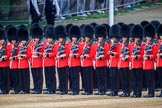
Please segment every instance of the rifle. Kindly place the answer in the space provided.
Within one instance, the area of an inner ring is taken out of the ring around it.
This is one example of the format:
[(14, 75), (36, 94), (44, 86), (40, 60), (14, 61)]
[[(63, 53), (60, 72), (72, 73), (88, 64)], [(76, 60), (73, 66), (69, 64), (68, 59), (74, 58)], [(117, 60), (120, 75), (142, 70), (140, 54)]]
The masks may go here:
[(49, 45), (46, 46), (44, 52), (45, 55), (47, 52), (52, 50), (52, 46), (56, 41), (57, 40), (53, 40), (50, 44), (49, 42)]
[(5, 41), (2, 46), (3, 46), (1, 50), (0, 51), (0, 58), (1, 58), (5, 55), (7, 43), (7, 41)]
[(20, 49), (19, 55), (21, 56), (25, 51), (26, 53), (26, 49), (31, 40), (31, 39), (27, 41)]
[(138, 41), (137, 44), (137, 46), (133, 48), (132, 55), (135, 56), (136, 56), (139, 51), (140, 53), (140, 49), (141, 41)]
[(90, 48), (90, 47), (92, 44), (94, 40), (95, 39), (91, 39), (87, 46), (83, 49), (83, 53), (82, 54), (84, 58), (85, 56), (85, 54), (89, 52)]
[(34, 48), (35, 53), (36, 52), (43, 47), (42, 46), (43, 39), (44, 38), (40, 39)]
[(152, 46), (151, 46), (154, 42), (154, 40), (150, 40), (152, 41), (145, 47), (144, 51), (144, 55), (147, 56), (149, 52), (153, 51), (152, 50)]
[(82, 37), (80, 37), (75, 44), (75, 46), (74, 44), (71, 48), (71, 54), (73, 55), (76, 50), (77, 52), (79, 48), (78, 47), (79, 44), (82, 39)]
[(120, 40), (116, 40), (113, 44), (110, 49), (110, 52), (115, 48), (117, 44)]
[(64, 50), (67, 38), (66, 38), (61, 42), (61, 46), (58, 47), (58, 56), (61, 56), (65, 51)]
[(97, 47), (96, 58), (99, 58), (101, 54), (102, 56), (104, 52), (104, 45), (106, 41), (106, 39), (103, 39), (100, 45), (100, 46)]
[(14, 46), (14, 48), (12, 48), (11, 53), (11, 57), (13, 57), (18, 49), (19, 42), (18, 40)]
[(123, 44), (125, 44), (121, 51), (122, 55), (122, 59), (126, 59), (126, 55), (130, 54), (129, 53), (128, 44), (129, 46), (129, 41), (128, 40)]

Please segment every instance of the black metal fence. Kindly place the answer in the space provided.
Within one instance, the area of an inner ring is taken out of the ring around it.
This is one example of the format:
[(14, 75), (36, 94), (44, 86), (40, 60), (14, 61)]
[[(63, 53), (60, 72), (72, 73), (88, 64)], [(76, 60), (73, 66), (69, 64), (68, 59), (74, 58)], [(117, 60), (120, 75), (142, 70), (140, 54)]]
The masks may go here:
[[(109, 0), (58, 0), (60, 8), (60, 16), (73, 15), (84, 15), (86, 13), (95, 12), (99, 12), (101, 13), (108, 10), (109, 8)], [(22, 5), (6, 6), (0, 5), (0, 22), (20, 22), (29, 21), (29, 14), (27, 5)], [(140, 2), (145, 1), (147, 0), (114, 0), (114, 3), (115, 7), (120, 7), (133, 5)], [(44, 0), (38, 0), (41, 1), (37, 4), (39, 4), (39, 9), (42, 14), (44, 13), (43, 7), (44, 5)]]

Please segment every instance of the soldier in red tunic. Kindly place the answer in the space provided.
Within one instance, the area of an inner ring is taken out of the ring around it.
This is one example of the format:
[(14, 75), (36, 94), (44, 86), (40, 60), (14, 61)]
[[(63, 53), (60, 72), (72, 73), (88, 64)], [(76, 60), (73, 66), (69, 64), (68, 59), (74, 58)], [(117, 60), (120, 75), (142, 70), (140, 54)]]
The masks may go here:
[(154, 97), (155, 86), (154, 83), (154, 62), (156, 57), (157, 51), (157, 46), (155, 45), (153, 40), (154, 40), (155, 33), (155, 29), (153, 25), (151, 24), (149, 24), (145, 26), (144, 29), (144, 35), (146, 38), (146, 42), (143, 46), (144, 50), (143, 53), (144, 51), (143, 60), (143, 68), (145, 72), (147, 85), (148, 90), (148, 94), (143, 97), (149, 98), (147, 97)]
[(110, 86), (111, 92), (107, 95), (112, 96), (117, 96), (118, 94), (118, 88), (119, 74), (118, 69), (119, 53), (119, 34), (120, 26), (116, 24), (114, 25), (110, 28), (109, 34), (110, 32), (110, 37), (112, 40), (110, 43), (110, 49), (108, 53), (110, 55), (109, 64), (110, 72), (110, 76), (111, 88)]
[(130, 93), (130, 78), (129, 63), (129, 57), (130, 59), (129, 52), (130, 54), (129, 49), (129, 43), (130, 27), (128, 25), (124, 24), (123, 24), (120, 29), (120, 36), (122, 40), (121, 44), (120, 42), (119, 51), (119, 55), (120, 55), (118, 64), (118, 68), (120, 73), (121, 83), (122, 91), (123, 93), (118, 96), (125, 97), (129, 97)]
[(53, 26), (54, 25), (49, 25), (45, 30), (45, 34), (46, 42), (44, 42), (43, 47), (44, 48), (43, 55), (44, 58), (43, 65), (45, 73), (45, 79), (47, 91), (43, 93), (48, 94), (55, 94), (56, 90), (56, 73), (55, 69), (56, 63), (56, 55), (57, 51), (56, 47), (57, 43), (56, 37), (54, 31), (55, 33), (55, 30)]
[(91, 95), (93, 92), (93, 82), (92, 84), (93, 80), (92, 73), (93, 68), (93, 64), (94, 50), (94, 45), (92, 45), (93, 43), (93, 38), (92, 40), (94, 33), (94, 28), (90, 25), (85, 25), (82, 30), (82, 36), (84, 37), (85, 41), (82, 45), (83, 45), (83, 49), (81, 57), (81, 64), (83, 71), (84, 89), (84, 93), (81, 94), (86, 95)]
[(10, 80), (13, 86), (12, 86), (14, 91), (9, 93), (13, 94), (18, 94), (20, 91), (20, 83), (19, 78), (18, 63), (18, 56), (17, 58), (18, 52), (18, 48), (17, 48), (19, 44), (19, 42), (16, 34), (17, 32), (17, 28), (14, 26), (10, 26), (7, 30), (7, 34), (8, 40), (10, 43), (11, 50), (10, 55), (11, 53), (10, 58), (10, 78), (11, 76)]
[(17, 35), (20, 42), (19, 46), (18, 47), (18, 69), (20, 73), (20, 80), (21, 82), (20, 91), (21, 89), (20, 94), (23, 94), (30, 93), (30, 80), (29, 65), (29, 60), (31, 56), (31, 46), (29, 46), (29, 43), (30, 41), (28, 37), (29, 36), (28, 31), (26, 26), (22, 25), (18, 27)]
[(56, 37), (58, 37), (58, 41), (56, 49), (57, 49), (56, 60), (57, 58), (57, 67), (59, 82), (59, 92), (60, 90), (59, 94), (62, 95), (67, 94), (68, 90), (68, 71), (69, 73), (68, 61), (69, 57), (70, 49), (69, 43), (67, 43), (67, 40), (65, 28), (63, 25), (60, 25), (56, 27), (55, 30)]
[(131, 95), (131, 97), (137, 98), (135, 97), (141, 97), (142, 93), (142, 75), (143, 69), (142, 71), (143, 65), (143, 51), (142, 46), (141, 42), (142, 44), (143, 32), (143, 27), (140, 25), (136, 25), (132, 27), (130, 35), (134, 40), (134, 41), (131, 45), (130, 49), (130, 53), (131, 71), (132, 72), (131, 75), (132, 88), (133, 92)]
[(43, 51), (42, 44), (43, 38), (42, 40), (43, 36), (43, 31), (40, 25), (36, 24), (38, 25), (33, 25), (31, 28), (30, 33), (31, 31), (32, 41), (30, 42), (32, 57), (31, 55), (30, 63), (31, 61), (32, 75), (33, 79), (34, 87), (33, 91), (30, 93), (35, 94), (41, 94), (42, 92), (43, 81), (42, 66), (42, 61)]
[(69, 77), (71, 80), (71, 85), (70, 83), (72, 91), (70, 94), (72, 95), (76, 95), (79, 94), (79, 89), (80, 87), (78, 86), (80, 85), (79, 82), (80, 77), (79, 79), (80, 65), (81, 67), (80, 57), (82, 53), (82, 45), (80, 43), (82, 39), (81, 34), (80, 27), (75, 25), (74, 25), (70, 28), (69, 33), (69, 35), (71, 40), (70, 47), (69, 63)]
[(9, 92), (9, 63), (10, 61), (9, 62), (10, 52), (11, 50), (10, 43), (7, 42), (6, 33), (5, 29), (4, 28), (0, 28), (0, 88), (1, 90), (0, 94), (8, 94)]
[(157, 53), (158, 51), (157, 56), (157, 64), (156, 65), (158, 73), (159, 80), (160, 86), (161, 91), (159, 95), (156, 96), (158, 97), (162, 97), (162, 24), (160, 24), (158, 28), (157, 34), (159, 39), (160, 39), (158, 43), (158, 49)]
[(96, 95), (105, 95), (107, 88), (107, 58), (108, 54), (107, 54), (109, 50), (109, 46), (106, 42), (107, 30), (105, 26), (103, 25), (97, 25), (95, 28), (95, 35), (98, 41), (96, 42), (95, 47), (95, 54), (94, 58), (95, 62), (95, 66), (97, 74), (98, 84), (98, 93), (97, 91)]

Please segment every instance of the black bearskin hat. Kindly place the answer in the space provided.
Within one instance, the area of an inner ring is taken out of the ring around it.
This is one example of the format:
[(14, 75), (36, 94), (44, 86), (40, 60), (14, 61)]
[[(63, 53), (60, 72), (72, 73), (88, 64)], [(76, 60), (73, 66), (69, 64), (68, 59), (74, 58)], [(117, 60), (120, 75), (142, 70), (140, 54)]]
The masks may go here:
[(136, 25), (135, 25), (131, 28), (130, 35), (132, 38), (137, 38), (138, 37), (142, 39), (143, 38), (144, 30), (142, 26), (143, 25), (138, 25), (140, 24)]
[(70, 27), (74, 25), (70, 23), (65, 26), (67, 36), (69, 37), (69, 29), (72, 28)]
[(144, 29), (144, 36), (146, 37), (150, 37), (154, 38), (155, 36), (155, 27), (151, 24), (149, 24), (145, 26)]
[(18, 39), (16, 33), (17, 35), (17, 28), (14, 26), (10, 26), (7, 30), (7, 34), (6, 32), (8, 40), (11, 42), (13, 40), (17, 40)]
[(104, 25), (106, 27), (107, 31), (107, 35), (109, 36), (109, 34), (110, 26), (108, 24), (105, 23), (101, 25)]
[(67, 36), (66, 33), (67, 35), (66, 31), (65, 26), (61, 25), (57, 25), (59, 26), (56, 26), (55, 30), (55, 34), (57, 38), (65, 38)]
[(117, 23), (119, 26), (123, 26), (125, 24), (122, 22)]
[(32, 26), (30, 32), (32, 33), (30, 33), (33, 39), (34, 38), (39, 38), (39, 39), (43, 38), (43, 30), (40, 25), (34, 25), (36, 26)]
[(120, 32), (120, 26), (118, 24), (114, 24), (114, 26), (113, 24), (109, 31), (109, 34), (111, 38), (116, 37), (114, 38), (119, 38)]
[(17, 33), (17, 37), (19, 40), (20, 41), (24, 40), (28, 41), (29, 36), (27, 27), (23, 25), (22, 25), (18, 27)]
[(152, 20), (151, 22), (152, 26), (153, 24), (156, 30), (156, 34), (157, 32), (157, 30), (160, 24), (161, 23), (157, 20)]
[(143, 27), (144, 27), (149, 24), (151, 24), (147, 21), (145, 20), (140, 23)]
[(5, 39), (6, 39), (6, 33), (4, 28), (0, 28), (0, 40)]
[(125, 37), (129, 38), (130, 36), (130, 27), (128, 25), (124, 24), (120, 27), (120, 37), (123, 38), (121, 37)]
[(89, 24), (92, 25), (94, 29), (98, 24), (96, 22), (93, 22)]
[(161, 35), (162, 37), (162, 24), (160, 24), (157, 31), (158, 38), (160, 38)]
[(71, 26), (69, 30), (69, 34), (70, 38), (74, 37), (79, 38), (81, 35), (81, 31), (79, 26), (75, 25), (74, 25), (72, 26)]
[(86, 24), (81, 24), (80, 26), (80, 30), (82, 30), (85, 25)]
[(105, 26), (103, 25), (97, 25), (95, 28), (95, 36), (96, 38), (101, 37), (106, 38), (107, 34), (107, 30)]
[(82, 33), (81, 33), (83, 37), (90, 37), (88, 38), (92, 39), (94, 34), (94, 29), (92, 25), (88, 24), (84, 26), (82, 30)]
[(46, 27), (44, 33), (45, 38), (50, 38), (54, 39), (58, 37), (55, 37), (55, 29), (53, 25), (49, 25), (47, 26)]

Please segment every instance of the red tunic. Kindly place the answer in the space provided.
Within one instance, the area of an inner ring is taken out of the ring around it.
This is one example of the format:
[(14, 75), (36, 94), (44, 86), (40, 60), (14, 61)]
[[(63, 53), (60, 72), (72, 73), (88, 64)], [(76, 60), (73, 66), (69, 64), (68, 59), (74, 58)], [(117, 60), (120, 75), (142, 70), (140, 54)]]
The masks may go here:
[[(29, 62), (28, 62), (31, 56), (31, 46), (28, 45), (26, 48), (26, 51), (22, 54), (25, 55), (22, 59), (18, 58), (18, 69), (24, 69), (29, 68)], [(18, 54), (20, 54), (20, 50), (22, 46), (22, 44), (21, 42), (18, 48)]]
[(43, 45), (44, 52), (45, 54), (45, 49), (48, 45), (52, 47), (52, 50), (51, 50), (47, 52), (46, 53), (50, 56), (44, 56), (43, 66), (45, 67), (49, 67), (56, 66), (56, 58), (57, 48), (57, 44), (49, 45), (48, 41), (47, 43), (46, 41)]
[[(9, 67), (10, 61), (9, 59), (11, 50), (10, 43), (7, 43), (7, 44), (4, 56), (6, 56), (4, 61), (0, 61), (0, 68), (7, 67)], [(2, 47), (4, 46), (0, 45), (0, 49), (4, 48)]]
[[(110, 54), (110, 56), (109, 63), (110, 61), (109, 66), (110, 68), (114, 67), (118, 67), (119, 55), (119, 43), (117, 43), (115, 48), (113, 49), (112, 50), (113, 56), (112, 58)], [(111, 48), (114, 43), (112, 42), (110, 42), (110, 50)]]
[(59, 42), (56, 46), (57, 52), (57, 56), (56, 57), (57, 61), (55, 62), (57, 62), (57, 66), (58, 68), (67, 67), (68, 66), (68, 62), (70, 50), (70, 44), (68, 43), (67, 42), (64, 46), (64, 50), (63, 54), (66, 55), (62, 58), (59, 58), (58, 55), (59, 54), (58, 49), (60, 45), (61, 47), (61, 43)]
[[(31, 61), (31, 67), (34, 68), (41, 68), (42, 67), (42, 63), (43, 51), (43, 47), (41, 44), (41, 48), (36, 51), (35, 48), (36, 45), (34, 41), (32, 41), (31, 45), (30, 43), (31, 47), (31, 54), (32, 52)], [(34, 54), (36, 52), (40, 54), (38, 56)]]
[[(86, 57), (81, 59), (81, 65), (82, 67), (86, 67), (93, 66), (93, 59), (95, 52), (94, 48), (95, 50), (95, 46), (93, 43), (90, 47), (89, 53), (88, 51), (86, 54), (87, 56)], [(84, 49), (88, 44), (88, 42), (84, 42), (82, 45), (83, 45), (83, 49), (84, 51)], [(81, 52), (83, 53), (83, 51)]]
[[(69, 57), (69, 63), (68, 63), (70, 68), (71, 67), (81, 66), (80, 56), (81, 56), (83, 48), (82, 49), (83, 45), (79, 44), (78, 46), (78, 50), (74, 52), (74, 55), (77, 55), (75, 57), (71, 55), (71, 51)], [(70, 46), (70, 50), (74, 44), (71, 43)]]
[(96, 57), (97, 53), (97, 49), (100, 45), (102, 43), (98, 42), (95, 44), (95, 58), (94, 56), (95, 62), (95, 67), (103, 67), (107, 66), (107, 60), (109, 48), (109, 45), (105, 43), (104, 46), (104, 51), (103, 49), (104, 52), (102, 57), (100, 58), (102, 59), (97, 59)]
[[(148, 52), (149, 58), (150, 59), (144, 60), (143, 61), (143, 69), (146, 70), (153, 70), (154, 68), (155, 59), (157, 54), (157, 46), (153, 44), (154, 45), (150, 45), (152, 46), (152, 51)], [(144, 51), (142, 52), (145, 53), (145, 49), (148, 44), (147, 45), (147, 41), (143, 46)]]

